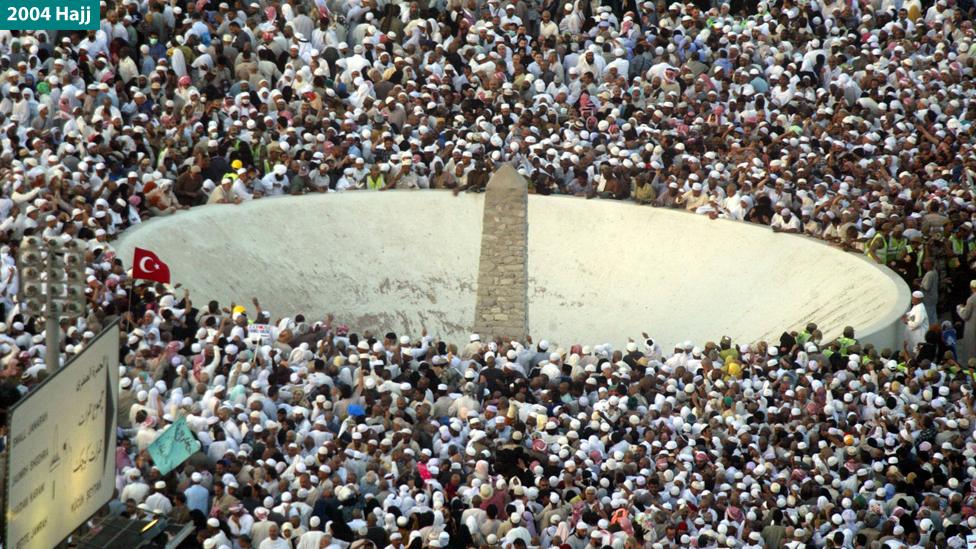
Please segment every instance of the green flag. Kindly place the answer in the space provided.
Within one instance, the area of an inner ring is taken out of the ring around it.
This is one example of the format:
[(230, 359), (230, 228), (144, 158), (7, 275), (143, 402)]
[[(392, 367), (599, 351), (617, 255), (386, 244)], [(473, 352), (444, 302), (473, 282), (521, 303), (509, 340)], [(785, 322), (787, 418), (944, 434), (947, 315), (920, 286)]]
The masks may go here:
[(181, 417), (157, 438), (148, 449), (155, 465), (164, 476), (181, 464), (200, 448), (200, 444), (186, 424), (185, 418)]

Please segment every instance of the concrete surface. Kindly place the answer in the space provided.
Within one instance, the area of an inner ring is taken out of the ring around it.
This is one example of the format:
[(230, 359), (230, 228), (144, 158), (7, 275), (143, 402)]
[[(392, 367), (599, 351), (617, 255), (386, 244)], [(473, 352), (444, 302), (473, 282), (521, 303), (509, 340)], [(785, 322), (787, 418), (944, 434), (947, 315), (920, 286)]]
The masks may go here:
[(485, 341), (498, 338), (523, 341), (528, 333), (528, 269), (527, 182), (510, 164), (504, 164), (494, 173), (487, 184), (483, 202), (482, 227), (474, 320), (474, 329)]
[[(698, 344), (728, 335), (738, 340), (775, 340), (784, 329), (800, 329), (808, 320), (818, 322), (828, 338), (838, 335), (846, 324), (854, 325), (860, 338), (883, 345), (898, 343), (901, 314), (908, 309), (909, 290), (892, 272), (808, 238), (772, 233), (768, 228), (615, 201), (534, 196), (529, 197), (529, 333), (567, 347), (571, 342), (621, 344), (645, 330), (666, 347), (688, 339)], [(465, 343), (474, 315), (484, 195), (427, 191), (393, 191), (381, 193), (358, 192), (257, 200), (240, 206), (212, 205), (150, 221), (127, 232), (114, 244), (123, 258), (130, 259), (134, 245), (150, 249), (169, 264), (173, 279), (191, 288), (199, 306), (206, 298), (249, 305), (255, 294), (275, 318), (304, 311), (312, 320), (329, 312), (355, 329), (390, 330), (418, 335), (423, 325), (434, 335)]]

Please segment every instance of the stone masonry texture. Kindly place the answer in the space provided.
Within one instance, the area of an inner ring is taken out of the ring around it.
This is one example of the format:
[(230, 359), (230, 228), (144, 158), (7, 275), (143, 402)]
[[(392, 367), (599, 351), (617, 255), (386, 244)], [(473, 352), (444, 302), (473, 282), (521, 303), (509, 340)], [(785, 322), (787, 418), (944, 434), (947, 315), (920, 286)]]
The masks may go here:
[(527, 182), (510, 164), (503, 164), (488, 181), (485, 194), (474, 328), (484, 341), (496, 338), (524, 340), (528, 332), (528, 288), (527, 259), (528, 253)]

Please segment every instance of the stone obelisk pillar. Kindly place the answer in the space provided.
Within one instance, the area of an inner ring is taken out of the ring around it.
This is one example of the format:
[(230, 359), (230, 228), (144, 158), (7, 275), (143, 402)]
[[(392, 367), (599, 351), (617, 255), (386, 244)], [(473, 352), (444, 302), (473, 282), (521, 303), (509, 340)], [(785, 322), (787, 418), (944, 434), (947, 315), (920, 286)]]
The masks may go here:
[(528, 258), (527, 181), (509, 164), (503, 164), (488, 181), (485, 194), (474, 328), (484, 342), (497, 337), (523, 341), (528, 333), (528, 287), (527, 264)]

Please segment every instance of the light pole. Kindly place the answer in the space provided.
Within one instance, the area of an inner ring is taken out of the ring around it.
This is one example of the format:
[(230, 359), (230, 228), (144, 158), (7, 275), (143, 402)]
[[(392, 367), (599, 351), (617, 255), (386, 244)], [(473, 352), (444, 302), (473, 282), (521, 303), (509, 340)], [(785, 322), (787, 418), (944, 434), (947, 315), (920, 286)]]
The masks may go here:
[(73, 318), (83, 315), (85, 310), (85, 272), (84, 255), (85, 245), (81, 240), (56, 238), (44, 239), (30, 235), (21, 241), (19, 262), (21, 285), (19, 300), (21, 312), (29, 316), (45, 318), (46, 345), (45, 360), (48, 371), (54, 373), (60, 366), (59, 354), (60, 316)]

